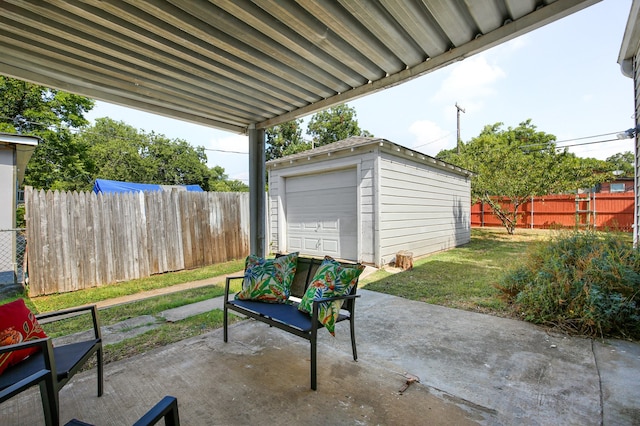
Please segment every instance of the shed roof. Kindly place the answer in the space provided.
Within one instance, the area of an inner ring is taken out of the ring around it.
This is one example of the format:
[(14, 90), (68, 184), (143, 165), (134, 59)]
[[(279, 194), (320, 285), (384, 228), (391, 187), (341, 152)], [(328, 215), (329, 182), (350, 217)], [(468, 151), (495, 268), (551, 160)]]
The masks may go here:
[(268, 161), (266, 164), (268, 169), (278, 168), (304, 164), (305, 162), (323, 160), (335, 154), (352, 152), (373, 147), (379, 148), (394, 155), (409, 159), (438, 168), (448, 170), (464, 176), (472, 176), (473, 172), (403, 146), (382, 138), (355, 136), (343, 140), (334, 142), (320, 147)]
[(114, 103), (242, 134), (251, 128), (267, 128), (383, 89), (420, 76), (530, 31), (595, 3), (600, 0), (475, 0), (471, 1), (413, 0), (279, 0), (154, 0), (136, 1), (114, 0), (5, 0), (0, 2), (0, 74)]

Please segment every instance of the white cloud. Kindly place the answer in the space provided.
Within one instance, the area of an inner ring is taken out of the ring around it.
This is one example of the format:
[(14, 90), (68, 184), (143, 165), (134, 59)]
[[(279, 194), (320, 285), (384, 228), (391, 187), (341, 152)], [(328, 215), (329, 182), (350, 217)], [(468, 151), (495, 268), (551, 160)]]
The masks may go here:
[(409, 132), (415, 137), (413, 142), (409, 147), (425, 154), (434, 156), (443, 149), (452, 149), (455, 145), (456, 135), (450, 131), (443, 129), (435, 122), (427, 120), (415, 121), (410, 125)]
[(496, 92), (494, 85), (497, 81), (506, 77), (506, 73), (498, 66), (489, 64), (484, 55), (478, 55), (454, 65), (449, 75), (443, 82), (440, 88), (432, 98), (433, 101), (450, 103), (452, 101), (457, 101), (462, 105), (472, 110), (476, 110), (481, 108), (483, 104), (483, 98), (494, 95)]

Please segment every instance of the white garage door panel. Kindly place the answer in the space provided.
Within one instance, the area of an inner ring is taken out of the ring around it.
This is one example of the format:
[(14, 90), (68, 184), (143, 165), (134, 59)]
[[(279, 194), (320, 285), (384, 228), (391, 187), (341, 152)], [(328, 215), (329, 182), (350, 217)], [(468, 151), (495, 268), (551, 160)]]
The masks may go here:
[(287, 178), (286, 183), (287, 250), (292, 251), (299, 251), (304, 254), (319, 256), (328, 255), (339, 258), (357, 260), (357, 202), (356, 173), (355, 169), (297, 177)]

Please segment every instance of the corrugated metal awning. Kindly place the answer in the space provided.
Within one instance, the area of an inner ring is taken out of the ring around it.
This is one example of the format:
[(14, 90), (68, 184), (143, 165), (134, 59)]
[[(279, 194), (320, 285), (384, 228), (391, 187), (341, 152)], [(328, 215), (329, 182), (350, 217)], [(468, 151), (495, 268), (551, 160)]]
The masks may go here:
[(375, 1), (353, 0), (279, 0), (214, 0), (108, 0), (2, 0), (0, 4), (0, 74), (6, 75), (98, 99), (217, 128), (243, 133), (250, 127), (265, 128), (407, 81), (532, 30), (595, 3), (600, 0), (381, 0)]

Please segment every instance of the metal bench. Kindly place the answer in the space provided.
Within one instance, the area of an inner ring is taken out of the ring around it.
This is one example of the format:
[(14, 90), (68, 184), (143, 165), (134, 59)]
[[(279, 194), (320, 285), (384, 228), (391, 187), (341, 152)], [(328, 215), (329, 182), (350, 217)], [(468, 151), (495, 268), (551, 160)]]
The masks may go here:
[[(311, 360), (311, 390), (317, 390), (317, 333), (319, 328), (323, 328), (322, 324), (311, 318), (318, 318), (318, 303), (336, 300), (345, 300), (338, 321), (349, 320), (353, 360), (357, 360), (354, 317), (355, 307), (355, 299), (359, 297), (357, 293), (357, 281), (348, 295), (314, 300), (312, 315), (297, 310), (298, 303), (282, 304), (267, 303), (256, 301), (230, 299), (230, 283), (234, 280), (243, 280), (243, 276), (235, 276), (226, 278), (224, 302), (224, 317), (223, 330), (224, 342), (228, 342), (228, 310), (234, 311), (251, 318), (303, 338), (310, 342)], [(298, 257), (296, 272), (291, 289), (291, 297), (302, 298), (323, 259), (316, 258)], [(350, 263), (340, 262), (345, 265), (354, 265)]]

